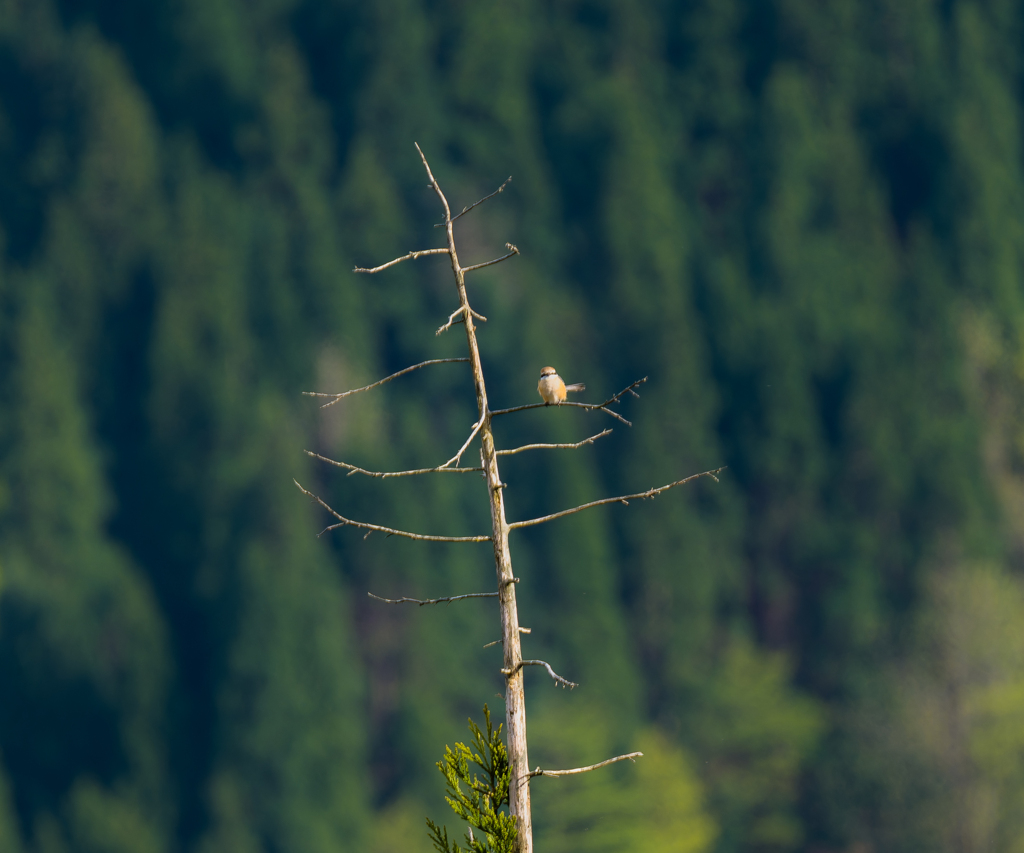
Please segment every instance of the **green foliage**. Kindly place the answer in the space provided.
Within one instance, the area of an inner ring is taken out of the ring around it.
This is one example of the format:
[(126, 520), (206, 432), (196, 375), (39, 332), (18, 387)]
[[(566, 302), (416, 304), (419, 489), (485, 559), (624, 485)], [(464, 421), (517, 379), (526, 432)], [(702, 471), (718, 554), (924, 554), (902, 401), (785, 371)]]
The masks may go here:
[[(469, 824), (466, 850), (470, 853), (514, 853), (516, 847), (517, 827), (515, 818), (499, 809), (508, 806), (510, 773), (507, 750), (501, 736), (501, 725), (496, 729), (492, 726), (489, 709), (486, 703), (483, 708), (486, 733), (470, 718), (468, 722), (473, 736), (471, 746), (456, 742), (454, 751), (446, 745), (444, 758), (436, 764), (445, 779), (447, 791), (446, 800), (457, 816)], [(454, 840), (449, 842), (446, 828), (427, 818), (430, 836), (436, 849), (442, 853), (460, 853), (463, 849)], [(483, 776), (469, 770), (470, 761), (483, 771)], [(476, 837), (473, 827), (483, 834), (483, 839)]]
[(0, 848), (11, 853), (20, 853), (24, 849), (21, 843), (20, 834), (18, 830), (16, 815), (10, 795), (10, 785), (5, 774), (0, 773)]
[(934, 574), (918, 628), (922, 651), (909, 675), (911, 689), (905, 692), (908, 714), (913, 715), (923, 751), (955, 781), (947, 796), (937, 801), (955, 837), (965, 838), (976, 849), (1017, 850), (1024, 844), (1024, 823), (1019, 806), (1024, 800), (1024, 775), (1021, 771), (1024, 748), (1021, 726), (1024, 716), (1024, 634), (1020, 629), (1024, 615), (1024, 583), (991, 563), (950, 566)]
[(817, 701), (788, 687), (790, 666), (784, 656), (761, 651), (738, 639), (725, 650), (713, 676), (699, 684), (700, 695), (694, 699), (694, 714), (687, 722), (700, 732), (694, 751), (704, 764), (709, 796), (721, 821), (720, 850), (766, 849), (797, 849), (803, 841), (803, 828), (798, 814), (801, 769), (818, 745), (824, 729), (824, 709)]

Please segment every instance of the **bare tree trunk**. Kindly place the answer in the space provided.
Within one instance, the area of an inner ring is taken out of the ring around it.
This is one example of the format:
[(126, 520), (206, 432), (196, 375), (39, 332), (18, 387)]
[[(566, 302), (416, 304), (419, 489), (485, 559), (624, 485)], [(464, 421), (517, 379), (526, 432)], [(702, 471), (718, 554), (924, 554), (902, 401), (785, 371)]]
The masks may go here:
[(490, 495), (494, 551), (499, 593), (500, 613), (504, 654), (503, 661), (507, 679), (505, 692), (507, 739), (510, 767), (510, 811), (517, 819), (519, 830), (519, 848), (522, 853), (532, 853), (532, 818), (531, 814), (524, 683), (518, 614), (508, 537), (509, 529), (505, 519), (503, 498), (492, 434), (488, 423), (483, 431), (483, 461)]
[(508, 537), (509, 529), (505, 516), (503, 493), (493, 436), (485, 382), (476, 336), (474, 317), (466, 292), (464, 271), (459, 262), (454, 239), (453, 222), (449, 206), (435, 179), (425, 158), (420, 152), (432, 185), (444, 207), (448, 249), (459, 295), (478, 407), (482, 466), (484, 470), (489, 497), (503, 647), (503, 671), (507, 673), (505, 694), (507, 743), (510, 767), (510, 813), (516, 817), (518, 826), (518, 844), (520, 853), (532, 853), (533, 849), (523, 665), (515, 588)]

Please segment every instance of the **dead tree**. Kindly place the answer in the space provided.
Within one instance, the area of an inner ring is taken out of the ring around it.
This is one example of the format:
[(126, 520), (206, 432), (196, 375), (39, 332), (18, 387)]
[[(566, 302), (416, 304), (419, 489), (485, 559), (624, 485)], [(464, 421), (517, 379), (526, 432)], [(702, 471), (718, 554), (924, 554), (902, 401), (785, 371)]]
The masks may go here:
[[(466, 274), (504, 261), (520, 253), (516, 246), (506, 243), (507, 253), (489, 261), (462, 267), (456, 248), (453, 223), (478, 205), (500, 193), (508, 183), (453, 216), (446, 198), (417, 143), (417, 149), (429, 179), (429, 186), (436, 194), (443, 209), (447, 246), (414, 251), (373, 268), (354, 268), (357, 273), (376, 274), (403, 262), (431, 255), (448, 255), (460, 303), (436, 333), (440, 335), (459, 323), (465, 327), (468, 357), (429, 360), (406, 368), (365, 387), (334, 394), (306, 392), (313, 396), (331, 398), (323, 406), (330, 406), (353, 394), (370, 390), (410, 372), (439, 363), (462, 362), (470, 363), (479, 416), (464, 443), (450, 459), (435, 467), (389, 472), (371, 471), (310, 452), (310, 456), (354, 474), (386, 478), (442, 473), (483, 473), (486, 483), (492, 526), (490, 535), (460, 536), (420, 534), (347, 518), (296, 482), (300, 490), (322, 506), (336, 521), (321, 533), (349, 527), (422, 541), (458, 543), (492, 542), (498, 587), (494, 592), (472, 593), (427, 600), (407, 598), (377, 599), (390, 604), (408, 602), (422, 605), (485, 597), (499, 598), (505, 689), (507, 747), (510, 769), (509, 807), (517, 822), (519, 852), (533, 853), (529, 780), (538, 776), (565, 776), (584, 772), (641, 755), (637, 752), (614, 757), (594, 765), (568, 770), (529, 769), (524, 688), (524, 667), (541, 665), (558, 685), (571, 688), (577, 685), (556, 673), (547, 661), (523, 658), (519, 623), (515, 589), (519, 579), (514, 576), (508, 535), (515, 530), (545, 523), (594, 507), (649, 498), (702, 477), (714, 477), (722, 468), (695, 474), (643, 492), (601, 499), (540, 517), (508, 523), (506, 519), (498, 457), (538, 449), (568, 449), (590, 444), (609, 433), (609, 429), (573, 444), (533, 444), (510, 449), (496, 449), (492, 428), (493, 418), (549, 405), (543, 402), (491, 410), (477, 342), (477, 321), (487, 320), (470, 306), (465, 283)], [(627, 426), (632, 424), (611, 407), (627, 394), (638, 396), (635, 389), (647, 379), (642, 378), (600, 403), (564, 402), (558, 405), (602, 412)], [(477, 436), (480, 440), (480, 467), (460, 467), (461, 459)]]

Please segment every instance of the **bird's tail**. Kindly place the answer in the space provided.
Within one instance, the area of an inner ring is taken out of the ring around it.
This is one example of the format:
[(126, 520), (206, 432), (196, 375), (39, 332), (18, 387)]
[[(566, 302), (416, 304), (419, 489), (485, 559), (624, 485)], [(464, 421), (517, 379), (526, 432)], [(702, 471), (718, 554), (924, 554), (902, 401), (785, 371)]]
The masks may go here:
[(579, 392), (584, 391), (586, 387), (584, 383), (578, 383), (565, 386), (567, 392)]

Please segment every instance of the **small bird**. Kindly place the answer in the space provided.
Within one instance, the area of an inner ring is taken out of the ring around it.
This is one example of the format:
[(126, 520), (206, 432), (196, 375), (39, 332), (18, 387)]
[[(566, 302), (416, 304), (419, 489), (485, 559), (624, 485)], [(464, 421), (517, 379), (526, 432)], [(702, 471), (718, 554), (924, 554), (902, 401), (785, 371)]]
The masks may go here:
[(545, 404), (549, 405), (562, 403), (566, 398), (568, 392), (576, 392), (585, 390), (585, 384), (581, 383), (566, 385), (552, 366), (542, 368), (538, 385), (538, 391)]

